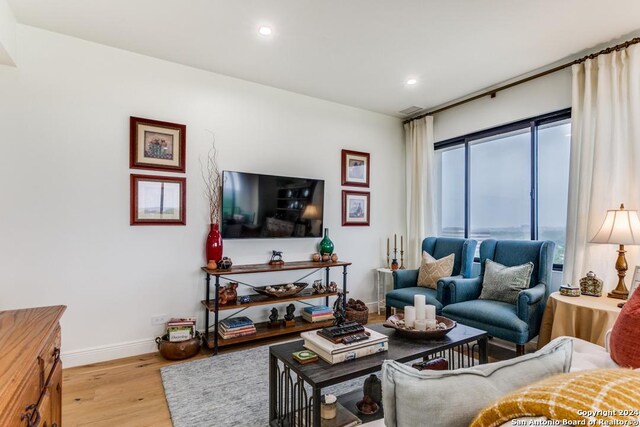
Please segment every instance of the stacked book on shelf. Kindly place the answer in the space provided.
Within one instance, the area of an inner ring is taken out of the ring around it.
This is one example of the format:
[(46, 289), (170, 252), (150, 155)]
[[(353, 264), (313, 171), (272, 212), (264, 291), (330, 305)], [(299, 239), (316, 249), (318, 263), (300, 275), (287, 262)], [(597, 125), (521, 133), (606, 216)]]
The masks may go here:
[(310, 306), (303, 308), (302, 312), (302, 316), (305, 321), (314, 323), (317, 322), (322, 322), (334, 319), (333, 311), (330, 307), (323, 305), (317, 305), (315, 306)]
[(388, 337), (383, 334), (367, 328), (363, 328), (364, 334), (368, 334), (368, 338), (347, 344), (340, 342), (336, 343), (326, 338), (318, 330), (300, 333), (304, 341), (303, 347), (315, 353), (322, 359), (328, 363), (334, 364), (352, 360), (388, 350)]
[(229, 318), (219, 322), (218, 331), (221, 338), (226, 339), (234, 338), (247, 335), (251, 335), (256, 333), (256, 328), (253, 322), (248, 317), (242, 316), (243, 317)]

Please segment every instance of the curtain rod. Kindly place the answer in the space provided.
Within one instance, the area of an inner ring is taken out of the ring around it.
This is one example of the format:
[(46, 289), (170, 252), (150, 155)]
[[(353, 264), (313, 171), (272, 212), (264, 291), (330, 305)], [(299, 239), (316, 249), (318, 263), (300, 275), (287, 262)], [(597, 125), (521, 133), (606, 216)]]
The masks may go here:
[(403, 121), (403, 124), (456, 107), (489, 95), (493, 98), (497, 92), (505, 90), (510, 88), (530, 81), (556, 72), (573, 65), (581, 63), (589, 59), (593, 59), (603, 54), (606, 54), (626, 48), (634, 44), (640, 43), (640, 37), (636, 37), (623, 43), (610, 47), (604, 49), (595, 53), (590, 54), (578, 59), (555, 67), (502, 86), (485, 91), (481, 93), (446, 106), (424, 113), (412, 118)]

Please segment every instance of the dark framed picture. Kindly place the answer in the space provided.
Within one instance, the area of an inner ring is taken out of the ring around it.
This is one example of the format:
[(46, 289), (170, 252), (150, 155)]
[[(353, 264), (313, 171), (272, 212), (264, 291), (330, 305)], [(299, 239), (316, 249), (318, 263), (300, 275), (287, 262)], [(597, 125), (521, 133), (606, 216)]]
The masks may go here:
[(161, 176), (142, 175), (130, 174), (130, 210), (130, 225), (186, 225), (186, 178)]
[(342, 185), (369, 187), (370, 169), (370, 154), (368, 153), (346, 150), (342, 150)]
[(185, 173), (186, 125), (171, 123), (136, 117), (130, 117), (130, 168), (167, 171)]
[(370, 226), (370, 193), (357, 191), (343, 190), (342, 193), (342, 226)]

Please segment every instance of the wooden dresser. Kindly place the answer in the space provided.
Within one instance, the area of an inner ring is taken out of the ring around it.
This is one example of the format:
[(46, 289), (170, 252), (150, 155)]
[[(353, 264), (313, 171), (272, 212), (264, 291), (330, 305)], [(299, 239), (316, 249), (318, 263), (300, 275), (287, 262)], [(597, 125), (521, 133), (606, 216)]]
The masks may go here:
[(61, 332), (59, 321), (66, 308), (65, 306), (53, 306), (0, 312), (0, 427), (62, 427), (61, 419), (62, 387), (62, 366), (60, 358)]

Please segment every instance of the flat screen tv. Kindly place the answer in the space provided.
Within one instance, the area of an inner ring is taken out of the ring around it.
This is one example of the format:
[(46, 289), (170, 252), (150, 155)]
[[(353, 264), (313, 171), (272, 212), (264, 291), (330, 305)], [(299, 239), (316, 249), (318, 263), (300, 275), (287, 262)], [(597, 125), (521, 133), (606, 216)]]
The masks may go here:
[(231, 171), (223, 171), (223, 177), (221, 230), (223, 239), (262, 238), (287, 238), (322, 237), (323, 221), (324, 180), (294, 177), (275, 176)]

